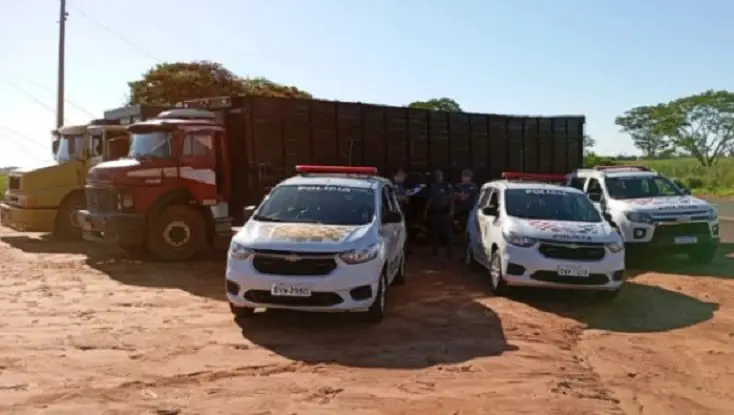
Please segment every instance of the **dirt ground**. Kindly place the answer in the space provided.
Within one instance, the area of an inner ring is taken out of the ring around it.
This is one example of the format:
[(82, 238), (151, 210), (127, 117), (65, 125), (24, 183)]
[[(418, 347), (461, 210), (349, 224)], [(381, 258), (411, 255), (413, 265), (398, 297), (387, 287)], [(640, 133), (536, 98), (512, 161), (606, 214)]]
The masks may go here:
[(415, 254), (409, 267), (409, 284), (391, 291), (389, 317), (379, 326), (356, 325), (350, 316), (264, 313), (242, 327), (234, 323), (222, 294), (223, 262), (166, 265), (131, 261), (112, 249), (80, 243), (61, 243), (0, 229), (0, 414), (336, 414), (340, 415), (455, 414), (731, 414), (734, 407), (734, 222), (725, 225), (726, 245), (713, 265), (695, 268), (683, 260), (669, 260), (645, 272), (631, 272), (632, 279), (615, 303), (601, 304), (591, 296), (556, 292), (524, 292), (512, 299), (492, 298), (481, 275), (467, 271), (461, 264)]

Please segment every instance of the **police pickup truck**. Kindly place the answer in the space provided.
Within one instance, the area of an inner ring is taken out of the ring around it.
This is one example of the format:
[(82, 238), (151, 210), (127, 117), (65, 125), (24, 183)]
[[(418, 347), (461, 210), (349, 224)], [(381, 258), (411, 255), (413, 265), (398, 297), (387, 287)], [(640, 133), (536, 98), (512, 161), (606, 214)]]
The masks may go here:
[(628, 256), (653, 251), (657, 253), (686, 253), (692, 262), (700, 264), (710, 263), (714, 259), (719, 243), (719, 224), (718, 213), (715, 207), (707, 202), (692, 196), (688, 190), (677, 185), (671, 180), (655, 171), (643, 166), (601, 166), (591, 169), (580, 169), (567, 176), (567, 185), (584, 191), (604, 216), (620, 233), (625, 243)]

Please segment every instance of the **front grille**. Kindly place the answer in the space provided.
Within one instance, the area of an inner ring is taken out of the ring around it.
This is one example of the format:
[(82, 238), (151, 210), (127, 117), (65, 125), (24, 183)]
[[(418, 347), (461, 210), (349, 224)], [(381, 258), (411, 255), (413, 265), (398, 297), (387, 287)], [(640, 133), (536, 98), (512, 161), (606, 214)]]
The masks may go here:
[(14, 176), (10, 176), (8, 180), (8, 189), (11, 190), (19, 190), (20, 188), (20, 177)]
[(576, 244), (554, 243), (540, 243), (539, 250), (542, 255), (548, 258), (566, 260), (589, 261), (598, 261), (604, 258), (606, 253), (604, 245), (596, 244), (580, 243)]
[(117, 204), (116, 195), (112, 189), (106, 188), (101, 188), (87, 187), (85, 191), (86, 195), (86, 206), (89, 211), (94, 212), (111, 212), (116, 210)]
[(268, 291), (264, 290), (248, 290), (244, 295), (244, 299), (260, 304), (282, 305), (291, 306), (331, 306), (339, 304), (344, 300), (338, 294), (331, 292), (312, 292), (310, 297), (296, 297), (274, 296)]
[(653, 237), (656, 243), (670, 244), (674, 242), (675, 237), (682, 236), (710, 237), (711, 233), (709, 225), (707, 222), (697, 222), (695, 223), (688, 223), (672, 225), (658, 226), (655, 229)]
[(530, 277), (535, 280), (546, 282), (558, 283), (572, 285), (603, 285), (609, 283), (609, 278), (604, 274), (591, 274), (587, 277), (560, 276), (556, 271), (537, 271), (530, 276)]
[(334, 258), (335, 253), (312, 253), (281, 251), (263, 250), (256, 250), (253, 262), (253, 266), (259, 273), (292, 276), (317, 276), (326, 275), (332, 272), (338, 266)]

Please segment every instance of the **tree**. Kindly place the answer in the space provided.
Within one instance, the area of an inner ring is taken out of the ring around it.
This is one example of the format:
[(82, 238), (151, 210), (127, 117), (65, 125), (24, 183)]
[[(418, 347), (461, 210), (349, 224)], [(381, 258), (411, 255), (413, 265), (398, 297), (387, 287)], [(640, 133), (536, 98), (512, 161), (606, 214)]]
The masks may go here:
[(416, 108), (433, 110), (440, 111), (461, 112), (462, 110), (461, 106), (454, 100), (446, 97), (438, 98), (431, 99), (424, 101), (415, 101), (410, 103), (408, 107), (412, 108)]
[[(626, 132), (635, 140), (635, 145), (645, 152), (644, 145), (659, 145), (657, 152), (673, 147), (694, 157), (705, 167), (713, 166), (734, 144), (734, 92), (709, 90), (702, 93), (678, 99), (651, 107), (638, 107), (627, 112), (615, 121)], [(642, 142), (643, 148), (637, 145)]]
[(294, 98), (298, 97), (311, 98), (311, 95), (294, 87), (281, 85), (263, 78), (244, 79), (236, 75), (218, 63), (203, 61), (177, 62), (159, 64), (144, 73), (141, 79), (127, 83), (130, 91), (128, 104), (169, 105), (186, 100), (199, 98), (240, 94), (245, 94), (284, 97)]
[(657, 120), (660, 118), (660, 114), (664, 111), (664, 104), (660, 104), (656, 106), (642, 106), (631, 109), (615, 119), (615, 124), (621, 127), (622, 131), (630, 135), (633, 142), (634, 146), (640, 150), (645, 158), (655, 158), (661, 153), (670, 148), (671, 144), (666, 136), (659, 131)]
[(593, 148), (596, 144), (596, 143), (595, 139), (590, 136), (586, 134), (583, 137), (583, 149), (584, 155), (588, 155), (593, 153)]

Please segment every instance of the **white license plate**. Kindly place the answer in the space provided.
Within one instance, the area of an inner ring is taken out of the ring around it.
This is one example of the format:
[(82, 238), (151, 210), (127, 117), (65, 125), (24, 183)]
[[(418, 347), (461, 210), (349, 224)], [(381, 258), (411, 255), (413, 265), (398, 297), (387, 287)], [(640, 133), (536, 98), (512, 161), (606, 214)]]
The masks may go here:
[(691, 236), (680, 236), (674, 238), (674, 243), (677, 244), (696, 244), (697, 242), (697, 237)]
[(296, 297), (311, 297), (311, 290), (309, 287), (296, 285), (275, 284), (271, 286), (271, 295), (275, 296)]
[(586, 277), (590, 275), (590, 272), (588, 268), (577, 266), (557, 266), (557, 273), (561, 276), (582, 277)]

